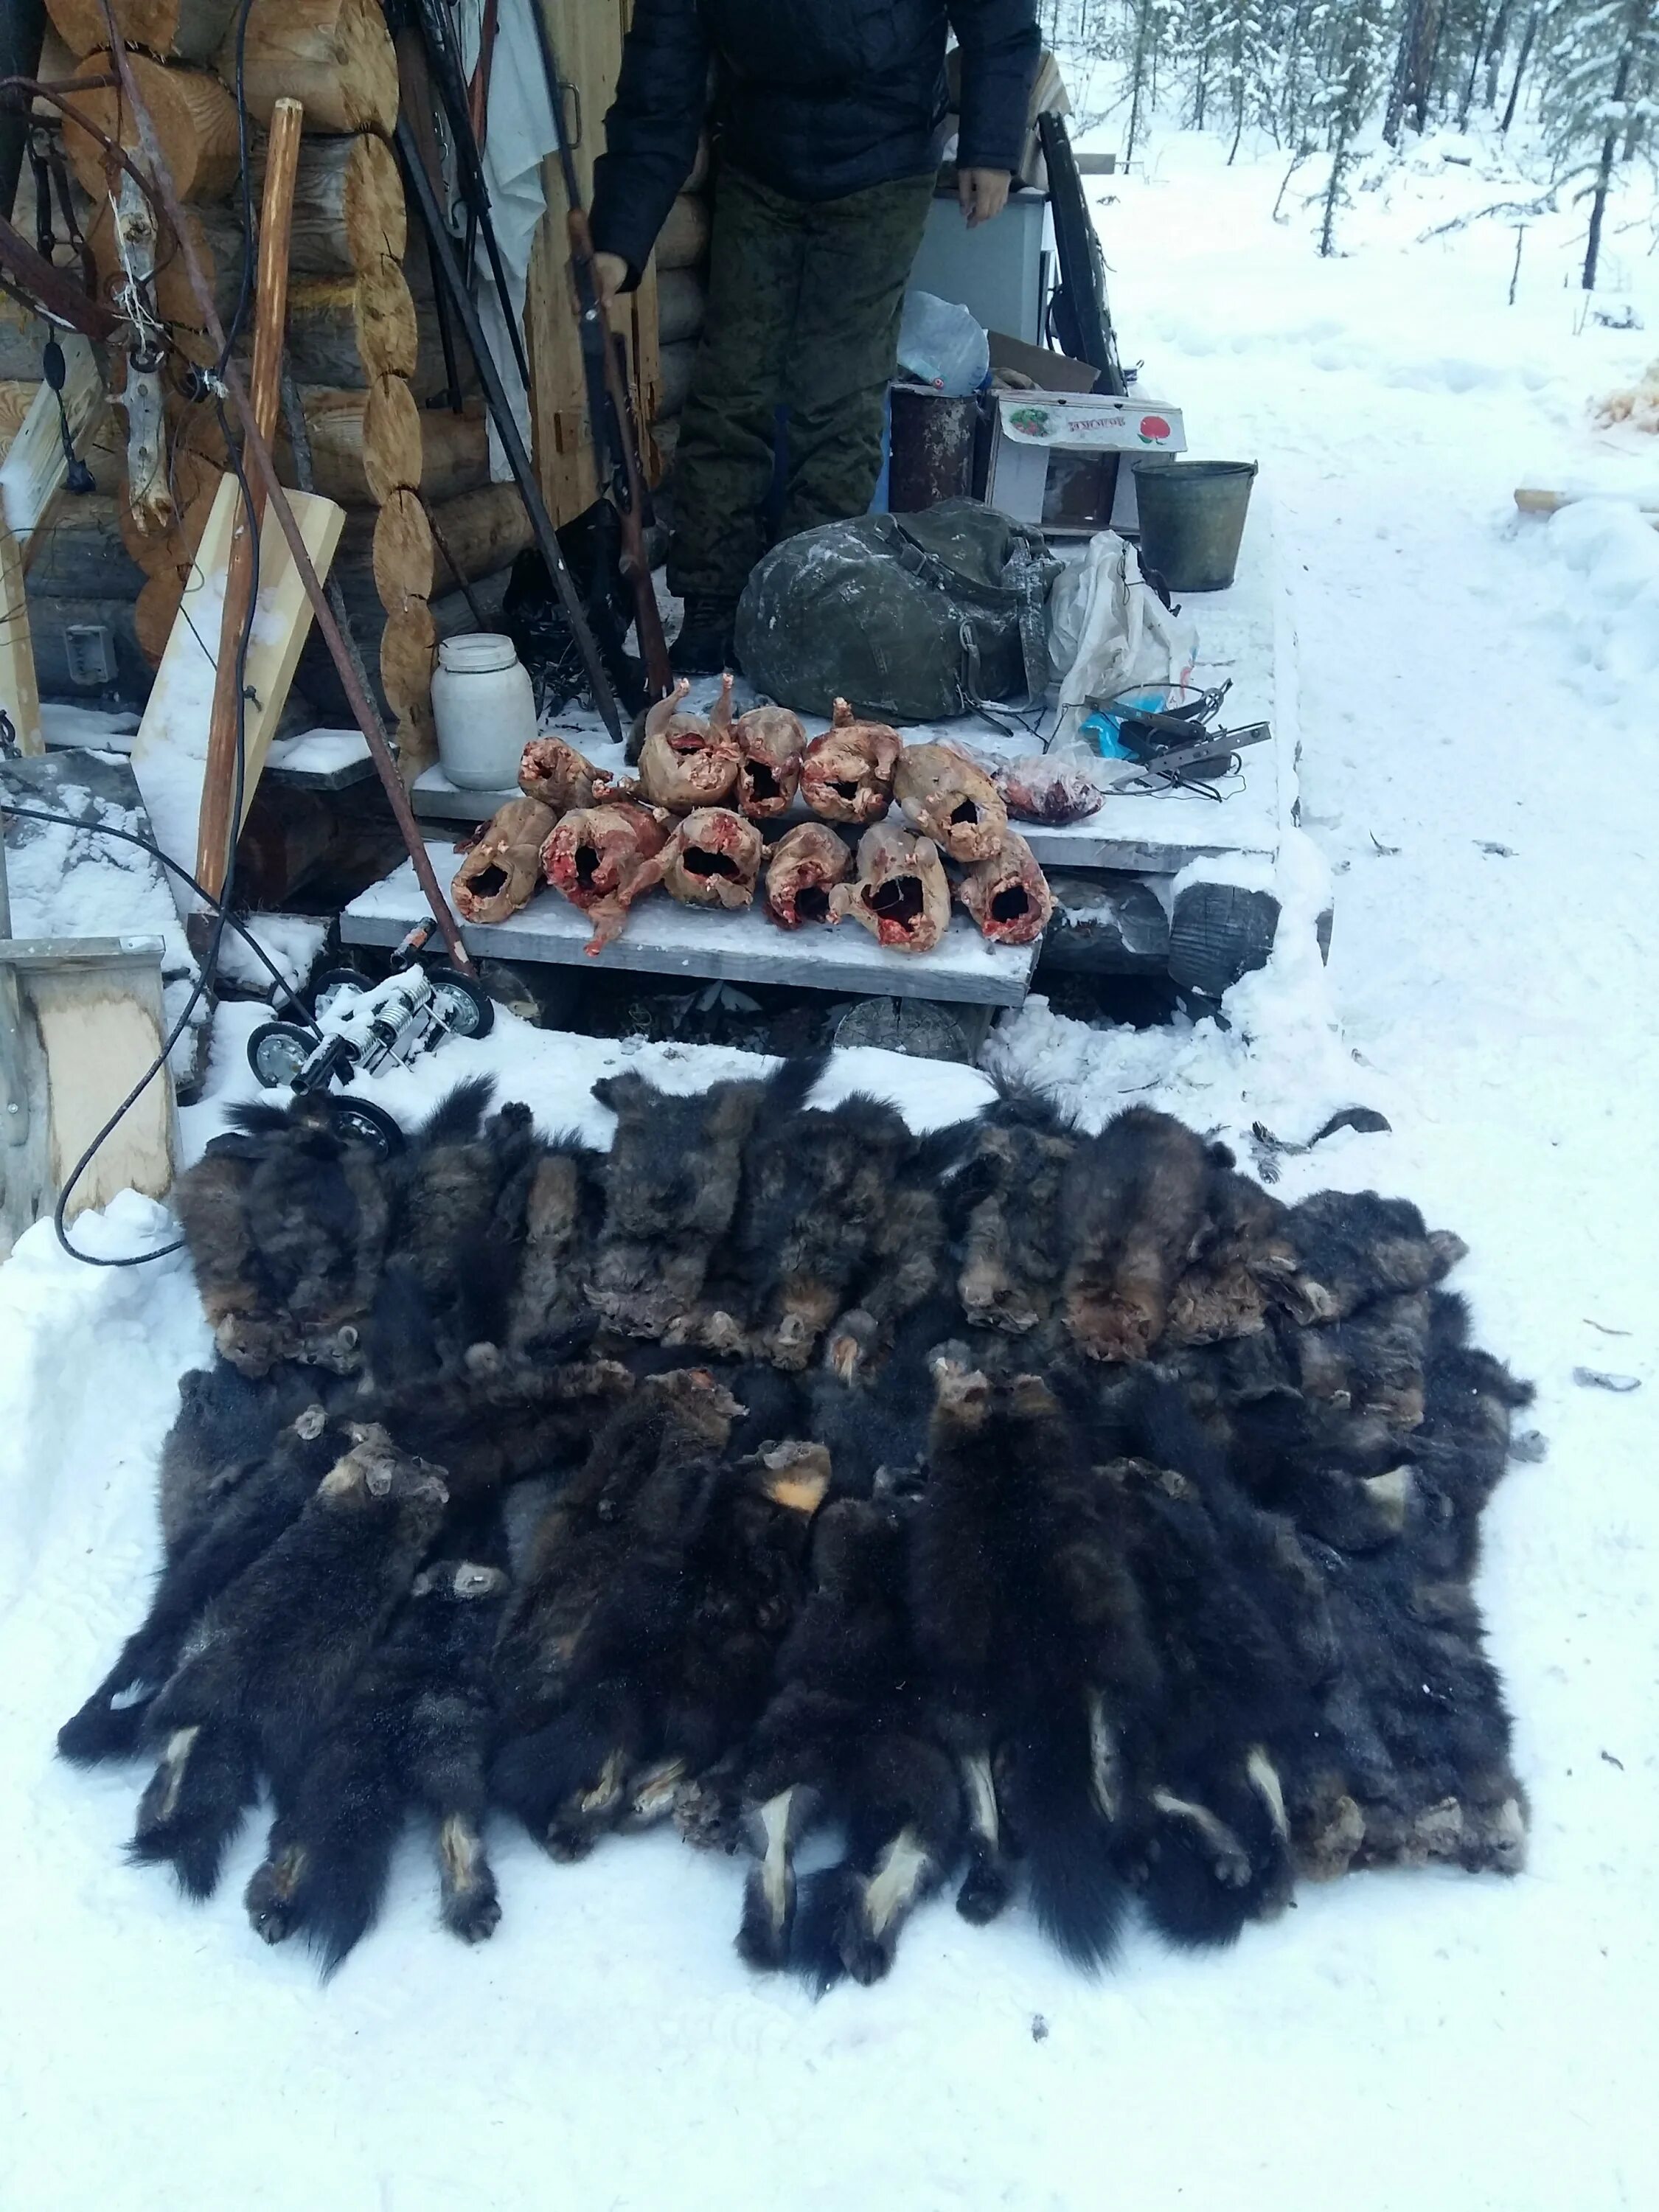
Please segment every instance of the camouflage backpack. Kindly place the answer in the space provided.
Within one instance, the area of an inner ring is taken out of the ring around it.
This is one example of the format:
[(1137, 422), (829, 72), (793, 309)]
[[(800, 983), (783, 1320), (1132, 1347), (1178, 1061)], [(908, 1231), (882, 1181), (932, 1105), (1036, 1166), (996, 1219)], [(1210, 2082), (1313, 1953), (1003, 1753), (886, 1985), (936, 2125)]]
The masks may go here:
[(738, 611), (735, 643), (744, 672), (757, 690), (798, 710), (828, 714), (836, 696), (896, 722), (924, 722), (966, 712), (979, 702), (1040, 697), (1048, 679), (1045, 598), (1059, 567), (1038, 533), (974, 500), (954, 498), (916, 514), (871, 514), (817, 526), (780, 543), (763, 558), (749, 580)]

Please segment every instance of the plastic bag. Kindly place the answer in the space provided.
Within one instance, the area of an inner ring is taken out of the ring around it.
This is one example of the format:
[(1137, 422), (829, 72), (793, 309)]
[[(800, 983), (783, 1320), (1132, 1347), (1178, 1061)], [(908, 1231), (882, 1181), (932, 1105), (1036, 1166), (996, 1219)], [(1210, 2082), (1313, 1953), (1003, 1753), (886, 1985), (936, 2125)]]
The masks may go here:
[(1071, 759), (1091, 757), (1092, 750), (1079, 728), (1089, 709), (1133, 684), (1185, 682), (1197, 655), (1197, 634), (1191, 618), (1168, 611), (1143, 578), (1135, 549), (1112, 532), (1103, 532), (1092, 538), (1084, 562), (1068, 568), (1054, 582), (1048, 599), (1051, 673), (1060, 684), (1060, 712), (1050, 753)]
[(898, 358), (901, 368), (912, 378), (935, 387), (948, 397), (964, 398), (981, 388), (989, 374), (988, 334), (967, 308), (918, 289), (905, 294), (899, 338)]

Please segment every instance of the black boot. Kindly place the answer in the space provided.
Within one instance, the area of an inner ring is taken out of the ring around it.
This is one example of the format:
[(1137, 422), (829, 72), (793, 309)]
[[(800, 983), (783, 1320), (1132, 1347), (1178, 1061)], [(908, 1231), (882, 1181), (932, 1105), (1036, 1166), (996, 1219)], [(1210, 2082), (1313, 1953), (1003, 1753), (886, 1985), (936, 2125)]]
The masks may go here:
[(693, 677), (720, 674), (736, 668), (734, 643), (735, 602), (717, 596), (695, 593), (685, 596), (681, 630), (670, 651), (670, 665), (678, 676)]

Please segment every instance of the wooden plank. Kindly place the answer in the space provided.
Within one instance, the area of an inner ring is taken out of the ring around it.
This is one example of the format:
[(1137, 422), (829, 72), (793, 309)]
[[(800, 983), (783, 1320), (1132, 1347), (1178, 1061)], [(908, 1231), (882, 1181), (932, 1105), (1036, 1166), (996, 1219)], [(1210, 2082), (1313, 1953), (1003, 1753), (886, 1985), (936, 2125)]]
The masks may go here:
[[(23, 422), (10, 441), (0, 469), (0, 518), (16, 540), (26, 570), (67, 478), (69, 462), (63, 447), (58, 396), (44, 380), (36, 388)], [(57, 333), (64, 356), (66, 373), (63, 399), (72, 444), (77, 455), (90, 439), (105, 407), (104, 387), (92, 345), (77, 333)]]
[[(263, 485), (250, 481), (247, 497), (236, 503), (222, 618), (194, 872), (207, 891), (216, 897), (226, 878), (232, 840), (231, 818), (240, 712), (238, 651), (253, 591), (255, 544), (265, 509)], [(268, 147), (255, 287), (256, 325), (248, 398), (260, 437), (268, 442), (274, 436), (280, 395), (292, 206), (303, 114), (300, 102), (284, 98), (276, 102)], [(244, 817), (262, 765), (249, 750), (244, 763)]]
[(19, 750), (25, 755), (40, 755), (44, 750), (39, 696), (21, 556), (15, 538), (0, 517), (0, 706), (9, 716)]
[[(133, 763), (161, 844), (172, 858), (193, 871), (206, 753), (208, 720), (216, 669), (216, 643), (239, 491), (234, 477), (226, 475), (217, 495), (133, 748)], [(260, 534), (259, 592), (246, 673), (250, 693), (246, 720), (246, 792), (250, 795), (281, 716), (297, 659), (311, 625), (312, 611), (279, 524), (267, 513)], [(320, 577), (325, 578), (344, 522), (344, 510), (331, 501), (295, 491), (288, 495), (309, 556)]]
[[(732, 914), (689, 908), (654, 892), (635, 905), (623, 935), (591, 960), (583, 950), (593, 933), (591, 921), (556, 893), (544, 889), (518, 915), (499, 925), (462, 925), (462, 938), (472, 957), (622, 971), (811, 988), (850, 997), (911, 996), (963, 1003), (1017, 1007), (1027, 994), (1039, 947), (990, 946), (959, 911), (939, 948), (926, 956), (908, 956), (886, 950), (850, 920), (837, 927), (783, 932), (757, 909)], [(343, 943), (394, 946), (426, 909), (410, 864), (352, 901), (340, 919)], [(452, 878), (459, 864), (451, 843), (435, 842), (426, 849), (441, 881)]]
[(1585, 489), (1581, 489), (1520, 486), (1514, 492), (1514, 504), (1521, 513), (1547, 515), (1589, 498), (1610, 498), (1633, 505), (1637, 513), (1659, 528), (1659, 485), (1644, 493)]

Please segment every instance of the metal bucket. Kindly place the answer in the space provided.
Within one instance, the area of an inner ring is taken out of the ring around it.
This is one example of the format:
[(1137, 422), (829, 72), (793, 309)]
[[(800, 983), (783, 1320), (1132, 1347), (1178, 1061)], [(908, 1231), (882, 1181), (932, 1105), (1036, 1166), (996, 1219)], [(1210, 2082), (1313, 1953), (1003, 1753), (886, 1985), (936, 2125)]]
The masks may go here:
[(929, 387), (896, 383), (890, 387), (891, 432), (889, 509), (895, 514), (920, 513), (946, 499), (971, 495), (977, 402), (975, 397), (951, 398)]
[(1157, 574), (1170, 592), (1195, 592), (1224, 590), (1233, 583), (1256, 463), (1160, 460), (1136, 460), (1133, 470), (1140, 532), (1139, 550), (1143, 567)]

